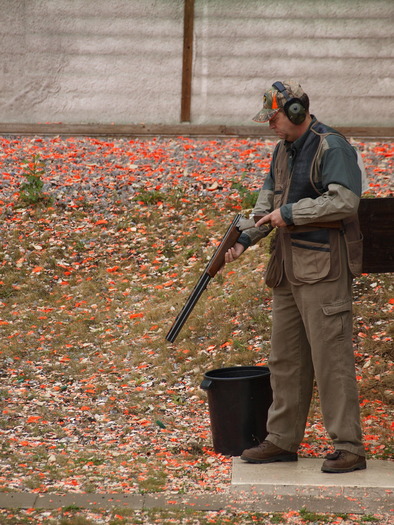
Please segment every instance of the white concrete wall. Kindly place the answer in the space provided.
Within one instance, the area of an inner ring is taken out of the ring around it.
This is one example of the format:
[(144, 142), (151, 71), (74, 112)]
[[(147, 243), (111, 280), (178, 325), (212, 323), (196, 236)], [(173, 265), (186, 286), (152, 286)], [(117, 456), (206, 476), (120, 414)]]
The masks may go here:
[(363, 126), (394, 126), (394, 120), (394, 0), (246, 0), (199, 0), (196, 4), (196, 56), (194, 70), (192, 117), (195, 122), (228, 122), (248, 124), (261, 105), (263, 92), (275, 81), (290, 78), (298, 79), (311, 99), (311, 110), (322, 120), (338, 125)]
[(176, 0), (0, 0), (0, 13), (1, 35), (0, 120), (6, 122), (123, 123), (162, 122), (179, 122), (180, 108), (183, 38), (183, 2)]
[[(194, 49), (191, 120), (195, 124), (251, 124), (251, 118), (260, 108), (263, 93), (276, 79), (297, 78), (311, 97), (311, 110), (322, 120), (336, 126), (394, 126), (394, 64), (393, 60), (394, 0), (195, 0)], [(4, 123), (40, 123), (44, 122), (137, 124), (141, 123), (174, 124), (180, 121), (183, 36), (183, 0), (0, 0), (0, 121)]]

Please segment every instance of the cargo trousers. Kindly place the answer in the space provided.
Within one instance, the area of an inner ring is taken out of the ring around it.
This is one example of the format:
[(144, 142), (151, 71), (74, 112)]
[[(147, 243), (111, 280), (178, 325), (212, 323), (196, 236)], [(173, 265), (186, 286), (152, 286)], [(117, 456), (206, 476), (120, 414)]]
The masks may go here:
[(273, 319), (270, 357), (268, 362), (271, 373), (271, 383), (273, 391), (273, 402), (268, 412), (267, 435), (266, 439), (284, 450), (296, 452), (303, 439), (315, 381), (318, 388), (324, 424), (336, 450), (341, 449), (363, 456), (365, 455), (362, 439), (358, 391), (356, 379), (352, 334), (352, 277), (345, 262), (340, 278), (335, 281), (323, 281), (312, 284), (293, 285), (284, 275), (280, 284), (273, 289)]

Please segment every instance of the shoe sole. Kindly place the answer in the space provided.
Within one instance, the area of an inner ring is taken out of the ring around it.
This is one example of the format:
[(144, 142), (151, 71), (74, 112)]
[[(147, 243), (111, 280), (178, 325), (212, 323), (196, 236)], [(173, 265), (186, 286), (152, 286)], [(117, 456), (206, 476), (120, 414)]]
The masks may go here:
[(323, 467), (322, 466), (321, 471), (327, 473), (345, 473), (352, 472), (358, 470), (362, 470), (366, 469), (366, 464), (359, 464), (361, 465), (356, 465), (353, 467), (344, 469), (337, 468)]
[(241, 455), (239, 459), (246, 461), (250, 463), (259, 464), (269, 463), (276, 462), (291, 462), (298, 461), (298, 457), (295, 453), (294, 455), (280, 456), (273, 456), (273, 457), (261, 460), (257, 459), (249, 458)]

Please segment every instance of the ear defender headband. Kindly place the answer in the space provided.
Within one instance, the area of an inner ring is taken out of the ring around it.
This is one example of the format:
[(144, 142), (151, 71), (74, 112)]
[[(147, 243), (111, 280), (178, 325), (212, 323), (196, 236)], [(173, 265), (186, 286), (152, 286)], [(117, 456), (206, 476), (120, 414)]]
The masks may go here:
[(280, 82), (275, 82), (272, 87), (276, 88), (285, 98), (286, 102), (284, 106), (284, 111), (286, 115), (292, 123), (298, 125), (303, 123), (306, 117), (306, 110), (299, 98), (291, 98), (289, 94), (284, 85)]

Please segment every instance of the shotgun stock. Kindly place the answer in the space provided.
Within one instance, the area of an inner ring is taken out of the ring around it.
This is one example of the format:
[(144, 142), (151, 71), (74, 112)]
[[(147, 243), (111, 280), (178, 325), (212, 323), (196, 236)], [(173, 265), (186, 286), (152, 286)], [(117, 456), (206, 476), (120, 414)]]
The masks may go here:
[(238, 214), (228, 228), (219, 245), (216, 249), (212, 257), (208, 263), (203, 273), (188, 298), (184, 306), (176, 318), (166, 337), (166, 340), (173, 343), (199, 299), (203, 292), (206, 288), (211, 278), (214, 277), (224, 264), (225, 254), (229, 248), (233, 246), (238, 239), (241, 233), (238, 227), (242, 215)]

